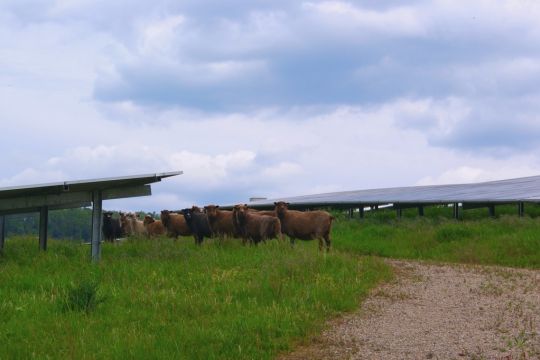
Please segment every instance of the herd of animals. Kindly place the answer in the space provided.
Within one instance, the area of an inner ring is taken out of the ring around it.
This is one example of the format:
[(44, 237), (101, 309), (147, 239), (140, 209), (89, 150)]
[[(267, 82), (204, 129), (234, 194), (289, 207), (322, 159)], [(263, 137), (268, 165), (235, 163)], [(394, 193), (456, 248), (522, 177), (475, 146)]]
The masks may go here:
[(301, 211), (289, 209), (289, 203), (280, 201), (274, 203), (274, 210), (260, 211), (250, 208), (245, 204), (234, 206), (232, 210), (221, 210), (218, 205), (209, 205), (202, 208), (195, 206), (178, 211), (162, 210), (159, 221), (147, 214), (142, 221), (135, 213), (120, 213), (120, 218), (113, 218), (113, 212), (103, 212), (103, 233), (106, 241), (113, 241), (117, 238), (134, 235), (152, 237), (166, 235), (175, 239), (181, 236), (193, 236), (196, 244), (200, 245), (206, 237), (228, 237), (241, 239), (243, 244), (256, 244), (273, 238), (282, 239), (285, 234), (290, 238), (291, 243), (294, 244), (295, 239), (308, 240), (318, 240), (320, 250), (325, 249), (329, 250), (331, 244), (330, 235), (332, 223), (334, 217), (326, 211)]

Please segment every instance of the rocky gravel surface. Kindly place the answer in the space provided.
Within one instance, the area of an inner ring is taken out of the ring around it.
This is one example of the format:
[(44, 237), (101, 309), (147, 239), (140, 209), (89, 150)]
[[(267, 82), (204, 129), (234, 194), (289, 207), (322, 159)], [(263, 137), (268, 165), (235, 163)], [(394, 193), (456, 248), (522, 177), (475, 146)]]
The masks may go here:
[(326, 330), (308, 344), (300, 345), (294, 352), (282, 355), (281, 359), (443, 359), (540, 359), (540, 271), (494, 267), (440, 264), (406, 261), (387, 260), (395, 270), (396, 276), (395, 280), (374, 290), (358, 311), (330, 322)]

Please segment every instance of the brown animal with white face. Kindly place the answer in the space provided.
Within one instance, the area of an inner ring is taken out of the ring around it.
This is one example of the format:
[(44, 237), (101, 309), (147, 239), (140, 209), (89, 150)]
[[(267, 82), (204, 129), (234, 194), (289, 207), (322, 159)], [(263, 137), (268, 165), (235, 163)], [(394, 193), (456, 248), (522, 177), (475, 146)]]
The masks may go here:
[(163, 235), (166, 233), (166, 230), (161, 221), (162, 220), (154, 220), (153, 216), (147, 215), (146, 215), (143, 222), (146, 232), (147, 237), (151, 237)]
[(142, 235), (146, 234), (146, 230), (142, 221), (138, 219), (136, 214), (130, 212), (126, 214), (124, 213), (120, 213), (120, 221), (123, 229), (127, 236), (134, 235)]
[(173, 213), (168, 210), (161, 210), (161, 221), (167, 231), (167, 235), (176, 239), (180, 236), (191, 236), (192, 233), (183, 215), (177, 213)]
[(233, 223), (233, 211), (221, 210), (218, 205), (208, 205), (203, 208), (208, 217), (213, 234), (221, 237), (225, 236), (230, 237), (238, 237), (240, 234), (237, 232)]
[(324, 246), (328, 251), (331, 245), (330, 234), (333, 217), (327, 211), (310, 211), (304, 212), (288, 209), (289, 203), (280, 201), (274, 203), (276, 213), (281, 222), (281, 232), (288, 235), (293, 245), (296, 238), (303, 240), (312, 240), (317, 239), (319, 242), (319, 249), (322, 250)]
[(236, 228), (240, 234), (244, 244), (248, 241), (252, 242), (256, 244), (261, 241), (265, 241), (268, 239), (276, 238), (281, 239), (282, 237), (280, 220), (276, 217), (265, 215), (260, 215), (254, 212), (251, 212), (246, 204), (242, 205), (235, 205), (233, 209), (233, 220)]

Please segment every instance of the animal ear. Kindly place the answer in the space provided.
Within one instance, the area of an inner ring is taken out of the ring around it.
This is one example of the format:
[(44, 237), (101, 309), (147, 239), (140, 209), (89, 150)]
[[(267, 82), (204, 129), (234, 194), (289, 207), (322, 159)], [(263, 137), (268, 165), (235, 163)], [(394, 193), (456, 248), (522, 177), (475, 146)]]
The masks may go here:
[(275, 202), (274, 201), (274, 205), (277, 205), (279, 203)]
[(216, 205), (215, 207), (216, 209), (219, 208), (219, 205)]

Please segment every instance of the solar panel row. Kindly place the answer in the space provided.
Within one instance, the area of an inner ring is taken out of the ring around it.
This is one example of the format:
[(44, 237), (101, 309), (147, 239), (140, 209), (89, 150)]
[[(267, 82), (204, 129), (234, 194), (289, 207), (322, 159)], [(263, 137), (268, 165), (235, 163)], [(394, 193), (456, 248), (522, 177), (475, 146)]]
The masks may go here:
[(337, 192), (270, 199), (253, 201), (248, 204), (255, 208), (271, 208), (275, 201), (285, 201), (296, 207), (307, 207), (369, 205), (392, 204), (397, 205), (401, 204), (405, 207), (408, 204), (426, 205), (433, 204), (467, 203), (471, 204), (478, 203), (486, 204), (532, 202), (540, 202), (540, 176), (528, 177), (486, 182), (467, 184), (437, 185), (390, 188)]

